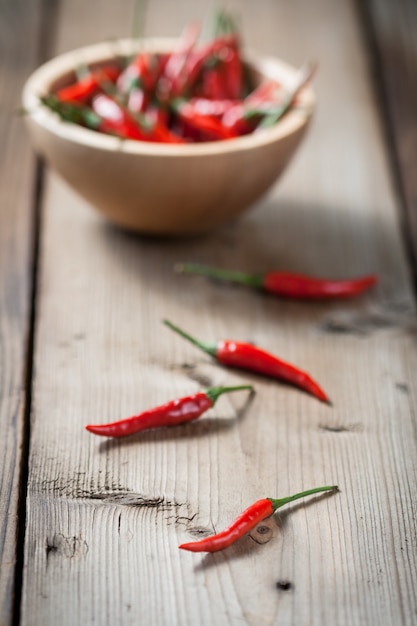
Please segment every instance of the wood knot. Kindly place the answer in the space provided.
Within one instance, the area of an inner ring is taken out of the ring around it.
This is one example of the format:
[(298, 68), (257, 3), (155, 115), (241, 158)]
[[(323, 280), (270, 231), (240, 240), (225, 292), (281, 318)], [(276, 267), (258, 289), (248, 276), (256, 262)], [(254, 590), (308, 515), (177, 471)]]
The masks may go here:
[(277, 528), (276, 523), (273, 518), (269, 518), (264, 520), (249, 533), (249, 535), (256, 543), (260, 544), (264, 544), (269, 542), (273, 537)]
[(46, 545), (46, 552), (47, 560), (53, 554), (70, 559), (82, 557), (86, 555), (88, 551), (88, 546), (85, 540), (75, 536), (67, 537), (59, 533), (53, 535), (51, 538), (47, 538)]
[(289, 581), (284, 580), (282, 581), (278, 581), (276, 584), (277, 589), (285, 591), (287, 591), (293, 588), (293, 584)]

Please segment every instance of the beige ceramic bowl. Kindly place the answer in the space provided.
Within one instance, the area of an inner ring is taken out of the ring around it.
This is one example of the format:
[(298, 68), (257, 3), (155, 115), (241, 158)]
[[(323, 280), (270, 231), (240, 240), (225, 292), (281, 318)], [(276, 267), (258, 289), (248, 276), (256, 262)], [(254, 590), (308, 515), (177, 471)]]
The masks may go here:
[[(205, 232), (235, 217), (250, 207), (272, 186), (289, 162), (306, 130), (315, 102), (311, 88), (305, 88), (299, 98), (300, 106), (290, 112), (274, 127), (246, 136), (225, 141), (180, 145), (167, 145), (126, 140), (125, 141), (64, 122), (39, 103), (39, 98), (74, 79), (73, 69), (83, 63), (98, 66), (109, 61), (117, 55), (128, 55), (140, 49), (162, 51), (171, 50), (175, 42), (171, 40), (149, 39), (141, 42), (130, 40), (98, 44), (79, 49), (55, 58), (36, 70), (26, 82), (23, 92), (23, 105), (29, 113), (26, 118), (32, 140), (36, 150), (72, 187), (113, 223), (144, 233), (167, 235)], [(276, 79), (285, 86), (291, 87), (295, 82), (296, 70), (278, 60), (248, 56), (248, 62), (255, 73)]]

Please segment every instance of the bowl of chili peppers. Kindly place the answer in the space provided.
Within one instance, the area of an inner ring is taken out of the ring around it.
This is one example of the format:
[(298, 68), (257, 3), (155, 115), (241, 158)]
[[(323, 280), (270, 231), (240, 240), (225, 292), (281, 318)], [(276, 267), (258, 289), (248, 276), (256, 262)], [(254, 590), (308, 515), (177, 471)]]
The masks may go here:
[(190, 23), (178, 39), (129, 39), (92, 45), (58, 56), (37, 69), (28, 79), (22, 91), (28, 129), (35, 149), (62, 178), (110, 221), (120, 226), (147, 234), (178, 235), (207, 232), (235, 218), (254, 205), (275, 183), (293, 156), (308, 126), (315, 104), (315, 97), (310, 82), (314, 68), (307, 66), (297, 70), (278, 59), (261, 57), (243, 51), (239, 33), (229, 22), (210, 39), (201, 43), (198, 25)]

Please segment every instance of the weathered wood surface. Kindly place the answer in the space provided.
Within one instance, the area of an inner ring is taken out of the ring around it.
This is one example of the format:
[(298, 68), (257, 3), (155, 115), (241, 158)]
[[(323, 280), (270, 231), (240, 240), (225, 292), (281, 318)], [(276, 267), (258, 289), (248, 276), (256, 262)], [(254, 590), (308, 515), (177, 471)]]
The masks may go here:
[(400, 195), (406, 211), (405, 217), (407, 233), (411, 247), (414, 265), (417, 265), (417, 178), (415, 174), (415, 164), (417, 160), (417, 81), (415, 69), (417, 64), (417, 3), (412, 0), (403, 0), (397, 2), (369, 0), (362, 6), (366, 19), (368, 36), (375, 53), (374, 68), (381, 80), (380, 95), (385, 106), (383, 111), (387, 117), (388, 138), (392, 143), (392, 154)]
[[(297, 64), (312, 56), (321, 62), (316, 84), (320, 104), (309, 137), (273, 194), (239, 222), (196, 240), (164, 242), (133, 236), (110, 227), (51, 173), (45, 197), (35, 361), (22, 610), (22, 624), (330, 624), (414, 624), (416, 612), (415, 492), (417, 466), (415, 408), (417, 367), (415, 308), (385, 145), (354, 4), (326, 0), (254, 3), (249, 1), (227, 3), (240, 11), (247, 45)], [(275, 266), (317, 274), (354, 275), (376, 270), (381, 279), (377, 290), (353, 302), (313, 305), (285, 302), (197, 278), (173, 275), (172, 268), (177, 260), (194, 260), (243, 269), (265, 270)], [(335, 401), (332, 409), (290, 387), (221, 369), (160, 324), (165, 316), (206, 340), (227, 337), (252, 340), (310, 371)], [(252, 379), (258, 392), (249, 404), (244, 393), (222, 399), (208, 418), (184, 427), (137, 436), (126, 442), (103, 442), (83, 431), (86, 422), (111, 420), (195, 390), (208, 382), (216, 384)], [(261, 546), (246, 537), (225, 553), (206, 557), (179, 552), (177, 545), (202, 529), (221, 529), (246, 505), (263, 496), (281, 497), (304, 488), (337, 482), (342, 493), (289, 507), (272, 524), (271, 541)], [(56, 51), (128, 32), (133, 12), (131, 3), (62, 2)], [(146, 33), (175, 35), (190, 17), (200, 17), (211, 4), (152, 1), (147, 8)]]
[(21, 118), (17, 114), (23, 82), (39, 62), (40, 3), (36, 1), (27, 6), (25, 2), (19, 0), (15, 2), (0, 1), (0, 144), (1, 148), (0, 187), (0, 433), (0, 624), (5, 625), (11, 623), (13, 604), (17, 538), (19, 479), (22, 469), (22, 446), (24, 442), (24, 408), (32, 278), (33, 229), (34, 219), (35, 162)]

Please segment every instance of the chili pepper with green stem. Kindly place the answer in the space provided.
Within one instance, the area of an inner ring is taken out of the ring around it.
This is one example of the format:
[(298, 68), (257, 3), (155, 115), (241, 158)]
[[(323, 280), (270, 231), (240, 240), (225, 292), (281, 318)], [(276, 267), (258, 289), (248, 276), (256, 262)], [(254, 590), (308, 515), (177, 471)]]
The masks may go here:
[(217, 534), (199, 540), (182, 544), (178, 548), (194, 552), (214, 552), (222, 550), (228, 547), (257, 526), (261, 521), (270, 516), (279, 508), (295, 500), (314, 494), (327, 491), (338, 491), (338, 486), (325, 486), (304, 491), (288, 497), (279, 499), (267, 498), (258, 500), (239, 515), (228, 528)]
[(120, 75), (117, 81), (117, 86), (120, 93), (128, 93), (133, 89), (139, 87), (145, 91), (152, 92), (158, 76), (159, 61), (158, 56), (150, 53), (141, 51), (133, 59)]
[(148, 116), (140, 113), (133, 113), (121, 105), (113, 98), (105, 94), (99, 94), (93, 98), (92, 106), (94, 111), (104, 119), (107, 123), (111, 125), (113, 132), (126, 139), (133, 139), (152, 142), (177, 143), (183, 143), (183, 139), (170, 131), (162, 124), (157, 121), (153, 122)]
[(238, 135), (244, 135), (253, 132), (260, 121), (266, 114), (271, 113), (272, 106), (276, 111), (281, 94), (282, 88), (276, 81), (271, 79), (261, 83), (241, 101), (236, 102), (225, 110), (222, 119), (222, 123)]
[(250, 371), (276, 379), (281, 379), (302, 389), (325, 403), (331, 404), (329, 399), (325, 393), (309, 374), (269, 353), (251, 344), (230, 340), (221, 340), (214, 344), (208, 344), (201, 342), (167, 320), (163, 323), (201, 350), (213, 357), (219, 362), (224, 365)]
[(265, 117), (260, 124), (258, 128), (268, 128), (276, 124), (291, 107), (301, 91), (311, 80), (316, 72), (317, 66), (315, 63), (308, 63), (299, 70), (295, 86), (293, 88), (286, 96), (278, 108)]
[(176, 96), (183, 96), (193, 90), (202, 78), (206, 68), (210, 67), (213, 63), (217, 63), (217, 56), (221, 50), (228, 46), (233, 47), (236, 45), (236, 34), (230, 34), (216, 38), (190, 54), (185, 65), (182, 78), (182, 83), (177, 89)]
[(163, 73), (160, 77), (159, 92), (159, 96), (163, 99), (169, 99), (179, 95), (181, 91), (181, 78), (187, 64), (189, 58), (197, 41), (200, 29), (198, 23), (190, 23), (184, 29), (179, 41), (177, 48), (169, 55), (164, 67)]
[(293, 105), (300, 92), (313, 77), (317, 66), (314, 64), (308, 64), (299, 70), (297, 80), (295, 85), (291, 91), (280, 97), (280, 101), (276, 102), (277, 94), (273, 97), (279, 85), (273, 81), (262, 84), (250, 94), (240, 103), (233, 108), (226, 112), (222, 119), (223, 124), (237, 135), (242, 135), (250, 133), (257, 129), (267, 128), (276, 124), (288, 111)]
[(237, 271), (220, 269), (198, 264), (186, 263), (174, 266), (177, 272), (203, 275), (208, 277), (237, 283), (268, 292), (277, 296), (302, 299), (330, 299), (354, 297), (360, 294), (376, 284), (378, 278), (372, 274), (352, 279), (342, 280), (321, 279), (294, 273), (276, 271), (272, 271), (262, 275), (244, 273)]
[(253, 391), (252, 385), (239, 385), (241, 386), (223, 387), (213, 387), (208, 389), (204, 392), (199, 392), (195, 394), (171, 401), (165, 404), (145, 411), (137, 415), (111, 423), (105, 424), (87, 425), (86, 429), (94, 434), (109, 437), (118, 438), (134, 434), (145, 430), (167, 426), (172, 426), (182, 424), (196, 419), (215, 404), (218, 399), (222, 394), (242, 390), (248, 390)]
[(89, 107), (77, 103), (67, 102), (63, 102), (53, 95), (48, 95), (40, 98), (41, 103), (59, 116), (62, 121), (78, 124), (87, 128), (94, 130), (100, 129), (104, 120)]
[(79, 81), (68, 86), (60, 88), (55, 94), (58, 99), (63, 102), (73, 102), (86, 103), (96, 93), (101, 89), (102, 83), (110, 82), (114, 84), (120, 73), (120, 69), (110, 66), (108, 67), (104, 67), (94, 72), (89, 73)]

